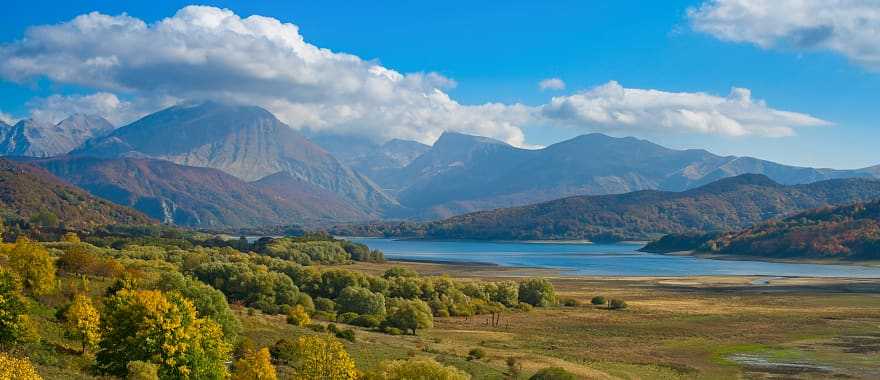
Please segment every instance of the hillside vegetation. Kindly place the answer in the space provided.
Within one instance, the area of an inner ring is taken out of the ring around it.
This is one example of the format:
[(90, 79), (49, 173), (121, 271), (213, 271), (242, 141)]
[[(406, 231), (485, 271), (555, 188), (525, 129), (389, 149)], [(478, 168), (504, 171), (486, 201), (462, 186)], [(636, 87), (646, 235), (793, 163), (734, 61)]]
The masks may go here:
[(880, 198), (880, 181), (864, 179), (844, 179), (823, 181), (805, 185), (783, 186), (762, 175), (747, 174), (721, 180), (685, 192), (640, 191), (617, 195), (572, 197), (526, 206), (471, 213), (436, 222), (420, 223), (383, 223), (355, 226), (342, 226), (332, 230), (334, 234), (353, 236), (396, 236), (438, 239), (524, 240), (586, 239), (596, 241), (607, 241), (652, 239), (669, 233), (696, 233), (739, 229), (773, 218), (824, 205), (837, 205)]

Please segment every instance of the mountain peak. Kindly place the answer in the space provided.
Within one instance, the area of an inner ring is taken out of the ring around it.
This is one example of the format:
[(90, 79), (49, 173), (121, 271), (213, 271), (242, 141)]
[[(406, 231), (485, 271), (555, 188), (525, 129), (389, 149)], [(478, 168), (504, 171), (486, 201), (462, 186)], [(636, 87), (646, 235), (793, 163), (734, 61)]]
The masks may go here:
[(750, 186), (774, 188), (783, 187), (785, 186), (775, 181), (763, 174), (753, 174), (749, 173), (721, 179), (691, 190), (694, 192), (719, 192), (735, 190), (743, 186)]
[(487, 144), (496, 145), (503, 145), (508, 146), (510, 145), (502, 141), (486, 137), (471, 135), (459, 132), (451, 131), (444, 131), (442, 135), (437, 139), (433, 146), (437, 148), (438, 146), (467, 144), (468, 145), (483, 145)]

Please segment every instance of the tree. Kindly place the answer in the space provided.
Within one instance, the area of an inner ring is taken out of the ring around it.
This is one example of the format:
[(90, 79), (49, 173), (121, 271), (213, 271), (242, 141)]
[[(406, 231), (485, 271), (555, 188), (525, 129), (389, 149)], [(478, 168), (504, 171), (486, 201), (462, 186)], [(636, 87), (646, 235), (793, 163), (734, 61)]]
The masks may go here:
[(445, 366), (430, 358), (415, 358), (407, 360), (382, 361), (377, 369), (369, 374), (366, 379), (371, 380), (469, 380), (471, 376), (459, 369), (451, 366)]
[(405, 330), (411, 330), (414, 336), (417, 329), (429, 328), (433, 327), (433, 316), (430, 308), (424, 301), (418, 300), (406, 300), (397, 298), (393, 300), (391, 311), (386, 319), (386, 323), (390, 326)]
[(235, 362), (235, 368), (232, 377), (233, 380), (276, 380), (277, 376), (275, 368), (271, 363), (271, 359), (269, 349), (264, 347), (256, 351), (251, 351), (247, 353), (241, 358)]
[(224, 379), (227, 375), (225, 363), (232, 348), (224, 341), (220, 325), (209, 319), (197, 318), (195, 308), (192, 303), (177, 292), (164, 292), (152, 290), (131, 290), (123, 288), (107, 299), (102, 317), (103, 335), (96, 358), (98, 370), (105, 373), (120, 376), (127, 374), (127, 364), (131, 361), (139, 360), (159, 365), (159, 378), (206, 379)]
[(27, 309), (24, 298), (21, 293), (21, 285), (19, 279), (10, 271), (4, 268), (0, 268), (0, 343), (12, 343), (18, 341), (27, 334), (28, 329), (26, 315)]
[(576, 379), (575, 375), (574, 375), (560, 367), (548, 367), (550, 368), (545, 368), (539, 371), (529, 378), (529, 380), (574, 380)]
[(221, 326), (225, 339), (229, 342), (234, 342), (242, 329), (240, 323), (231, 310), (224, 294), (220, 291), (192, 277), (184, 276), (178, 272), (164, 272), (160, 279), (158, 289), (165, 291), (177, 291), (192, 302), (196, 309), (199, 316), (210, 318)]
[(68, 308), (64, 315), (67, 327), (74, 333), (72, 334), (82, 341), (82, 351), (84, 355), (88, 347), (92, 347), (96, 345), (100, 339), (100, 317), (98, 312), (94, 307), (90, 299), (86, 296), (81, 294), (77, 294), (72, 303)]
[(296, 305), (289, 310), (287, 317), (287, 323), (300, 327), (303, 327), (310, 324), (311, 322), (309, 315), (305, 309), (302, 305)]
[(140, 361), (130, 361), (127, 366), (127, 372), (126, 380), (159, 380), (158, 373), (158, 367), (156, 364)]
[(0, 352), (0, 376), (0, 380), (42, 380), (35, 368), (29, 360), (17, 358), (10, 356), (6, 353)]
[(372, 292), (368, 289), (360, 287), (347, 287), (342, 290), (339, 296), (335, 301), (338, 306), (338, 310), (342, 313), (351, 312), (362, 315), (384, 315), (386, 311), (385, 304), (385, 297), (381, 294)]
[(537, 307), (544, 307), (552, 305), (556, 303), (557, 299), (553, 285), (548, 280), (541, 278), (533, 278), (524, 282), (519, 285), (519, 300), (521, 301)]
[(53, 262), (46, 249), (23, 236), (18, 238), (14, 247), (9, 255), (9, 265), (20, 277), (25, 288), (30, 290), (34, 295), (39, 296), (51, 294), (55, 290), (56, 282), (55, 278), (56, 270)]
[(299, 364), (295, 371), (295, 379), (302, 380), (322, 379), (345, 380), (353, 380), (359, 377), (354, 363), (340, 342), (332, 338), (315, 336), (301, 336), (296, 343), (299, 354)]

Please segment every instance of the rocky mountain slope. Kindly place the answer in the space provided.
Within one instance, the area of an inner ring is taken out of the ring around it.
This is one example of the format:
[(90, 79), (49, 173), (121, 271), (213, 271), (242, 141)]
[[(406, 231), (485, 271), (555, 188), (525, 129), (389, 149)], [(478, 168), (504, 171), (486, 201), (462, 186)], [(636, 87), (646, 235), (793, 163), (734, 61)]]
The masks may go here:
[(373, 212), (393, 206), (397, 203), (378, 188), (372, 181), (339, 162), (336, 158), (281, 122), (265, 109), (252, 106), (242, 106), (208, 102), (175, 106), (149, 115), (106, 136), (89, 141), (71, 154), (78, 156), (107, 157), (140, 157), (167, 160), (183, 165), (218, 169), (246, 181), (253, 181), (281, 172), (285, 172), (312, 185), (339, 195), (366, 212)]
[(394, 187), (390, 181), (398, 170), (406, 166), (423, 154), (431, 149), (431, 147), (414, 141), (395, 139), (390, 140), (381, 144), (364, 138), (358, 137), (325, 134), (310, 137), (311, 140), (335, 156), (343, 163), (351, 167), (357, 171), (367, 176), (386, 190), (394, 191)]
[(89, 139), (104, 135), (113, 131), (114, 126), (101, 117), (79, 114), (75, 114), (56, 124), (29, 119), (20, 121), (12, 126), (0, 122), (0, 155), (9, 156), (49, 157), (67, 153)]
[(616, 194), (649, 189), (672, 191), (683, 191), (724, 178), (746, 173), (763, 174), (782, 184), (800, 184), (835, 178), (860, 177), (878, 178), (880, 173), (870, 168), (859, 170), (840, 170), (793, 167), (748, 157), (718, 156), (703, 150), (675, 150), (632, 137), (616, 138), (600, 134), (584, 135), (537, 150), (520, 149), (492, 139), (455, 133), (444, 133), (430, 150), (391, 176), (387, 183), (411, 215), (424, 218), (445, 217), (472, 211), (531, 204), (574, 195)]
[(84, 191), (68, 184), (45, 170), (28, 164), (0, 158), (0, 213), (6, 218), (29, 220), (39, 214), (47, 215), (62, 221), (67, 228), (84, 228), (107, 224), (146, 224), (155, 222), (143, 214), (128, 208), (116, 205), (104, 200), (96, 198)]

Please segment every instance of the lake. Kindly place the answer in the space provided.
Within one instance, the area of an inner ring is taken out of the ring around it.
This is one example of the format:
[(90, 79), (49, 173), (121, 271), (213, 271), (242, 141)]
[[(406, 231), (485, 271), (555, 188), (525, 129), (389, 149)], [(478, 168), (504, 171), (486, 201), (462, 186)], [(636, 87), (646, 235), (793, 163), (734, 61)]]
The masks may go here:
[(483, 263), (511, 267), (530, 267), (560, 269), (564, 274), (618, 276), (673, 276), (730, 275), (841, 277), (880, 278), (880, 268), (848, 265), (799, 264), (705, 259), (688, 256), (678, 256), (644, 253), (636, 251), (643, 245), (633, 243), (599, 244), (538, 243), (518, 242), (430, 241), (382, 239), (378, 238), (345, 238), (383, 251), (388, 259), (405, 260)]

